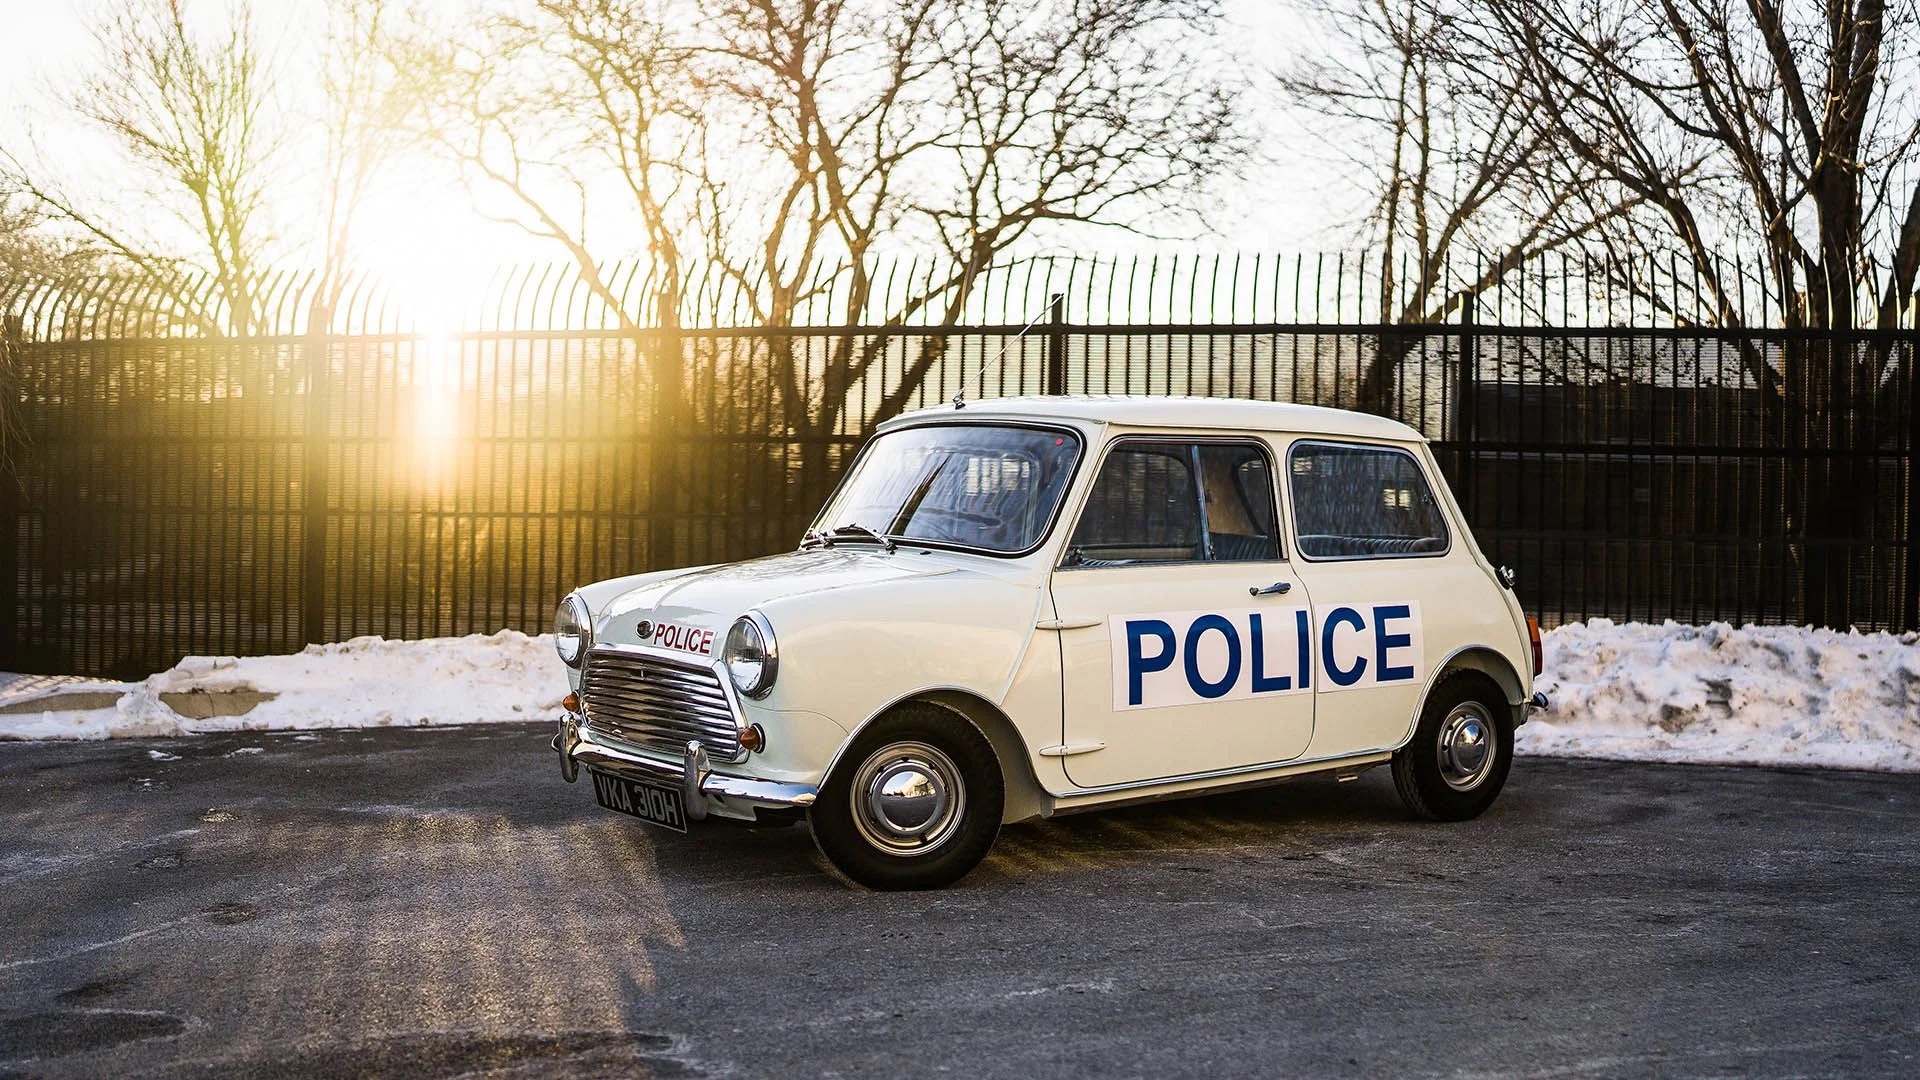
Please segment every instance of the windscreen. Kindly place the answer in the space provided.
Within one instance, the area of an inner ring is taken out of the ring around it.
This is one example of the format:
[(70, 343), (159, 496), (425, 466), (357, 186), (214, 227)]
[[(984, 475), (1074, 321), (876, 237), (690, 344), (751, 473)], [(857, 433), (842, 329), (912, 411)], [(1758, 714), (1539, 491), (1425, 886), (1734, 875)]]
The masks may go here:
[(858, 459), (846, 481), (814, 522), (814, 532), (838, 540), (858, 539), (856, 525), (891, 538), (950, 544), (1002, 553), (1025, 552), (1041, 542), (1059, 504), (1080, 451), (1079, 440), (1067, 432), (986, 425), (935, 425), (898, 430), (878, 436)]

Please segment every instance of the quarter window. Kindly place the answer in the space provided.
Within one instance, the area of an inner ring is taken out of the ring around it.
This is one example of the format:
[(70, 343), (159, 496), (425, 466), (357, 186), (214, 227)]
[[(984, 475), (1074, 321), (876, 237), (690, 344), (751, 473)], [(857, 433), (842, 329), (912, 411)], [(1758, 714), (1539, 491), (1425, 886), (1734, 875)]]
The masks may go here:
[(1271, 467), (1265, 450), (1257, 444), (1128, 440), (1115, 444), (1103, 465), (1069, 546), (1064, 566), (1097, 566), (1165, 562), (1278, 560)]
[(1416, 460), (1404, 451), (1390, 448), (1308, 442), (1296, 444), (1290, 455), (1291, 484), (1300, 553), (1310, 558), (1364, 558), (1435, 554), (1448, 550), (1448, 534), (1440, 508)]

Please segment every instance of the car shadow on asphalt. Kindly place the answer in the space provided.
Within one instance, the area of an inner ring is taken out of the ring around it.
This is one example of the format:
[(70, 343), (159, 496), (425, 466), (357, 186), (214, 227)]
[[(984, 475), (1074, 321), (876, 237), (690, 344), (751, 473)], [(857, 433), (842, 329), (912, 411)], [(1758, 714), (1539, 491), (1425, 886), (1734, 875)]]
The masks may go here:
[[(951, 888), (993, 887), (997, 883), (1091, 873), (1125, 866), (1188, 865), (1217, 859), (1310, 859), (1332, 850), (1372, 842), (1395, 831), (1423, 827), (1401, 805), (1384, 770), (1348, 783), (1313, 777), (1267, 788), (1118, 807), (1005, 826), (983, 865)], [(802, 890), (848, 888), (816, 850), (805, 826), (772, 829), (719, 826), (682, 837), (647, 829), (662, 872), (682, 887), (727, 886), (745, 879)]]

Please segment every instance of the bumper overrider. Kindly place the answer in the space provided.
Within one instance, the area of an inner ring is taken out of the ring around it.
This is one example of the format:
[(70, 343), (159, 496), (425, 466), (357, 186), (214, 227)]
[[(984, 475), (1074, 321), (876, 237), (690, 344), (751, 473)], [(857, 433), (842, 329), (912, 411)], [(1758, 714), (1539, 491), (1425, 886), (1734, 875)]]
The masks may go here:
[(677, 788), (681, 793), (688, 821), (700, 821), (712, 816), (752, 821), (760, 810), (804, 810), (816, 801), (817, 787), (715, 773), (707, 753), (698, 740), (688, 741), (680, 761), (667, 760), (646, 755), (596, 736), (581, 725), (579, 716), (570, 713), (561, 718), (551, 747), (559, 754), (563, 779), (572, 784), (583, 766), (593, 771), (621, 776), (634, 781)]

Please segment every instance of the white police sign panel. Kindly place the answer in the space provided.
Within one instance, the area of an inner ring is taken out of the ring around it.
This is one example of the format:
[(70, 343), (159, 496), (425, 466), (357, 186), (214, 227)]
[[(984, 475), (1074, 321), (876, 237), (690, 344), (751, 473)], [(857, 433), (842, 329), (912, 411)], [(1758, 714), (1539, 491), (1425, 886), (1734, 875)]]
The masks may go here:
[(1406, 601), (1233, 611), (1187, 611), (1116, 615), (1109, 621), (1115, 710), (1146, 709), (1273, 696), (1320, 690), (1330, 692), (1421, 680), (1425, 673), (1422, 622), (1418, 602)]

